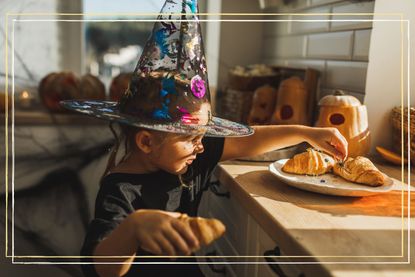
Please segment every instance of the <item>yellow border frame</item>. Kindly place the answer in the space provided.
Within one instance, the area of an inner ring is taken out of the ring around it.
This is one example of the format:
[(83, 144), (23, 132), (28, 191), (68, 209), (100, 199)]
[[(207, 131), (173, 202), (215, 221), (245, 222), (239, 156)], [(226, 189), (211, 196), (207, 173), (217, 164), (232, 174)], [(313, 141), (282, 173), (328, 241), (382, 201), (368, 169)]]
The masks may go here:
[[(115, 14), (109, 13), (7, 13), (6, 16), (5, 65), (6, 72), (5, 89), (5, 104), (6, 108), (5, 113), (5, 130), (6, 158), (5, 164), (6, 208), (6, 215), (5, 219), (6, 224), (5, 235), (6, 239), (5, 252), (5, 258), (66, 258), (70, 259), (77, 258), (126, 258), (131, 256), (22, 256), (8, 255), (8, 167), (8, 92), (8, 26), (9, 16), (86, 16), (106, 16), (123, 15), (136, 16), (181, 15), (187, 15), (182, 13), (165, 14), (155, 13), (119, 13)], [(328, 15), (356, 15), (360, 16), (367, 15), (377, 15), (400, 16), (401, 28), (401, 97), (402, 109), (401, 113), (402, 131), (402, 146), (401, 157), (404, 157), (404, 130), (403, 126), (404, 110), (403, 105), (404, 101), (403, 94), (403, 50), (404, 52), (403, 39), (404, 36), (403, 31), (403, 13), (310, 13), (232, 13), (198, 13), (198, 15), (238, 16), (273, 16), (286, 15), (305, 16)], [(402, 204), (402, 235), (401, 256), (275, 256), (275, 258), (359, 258), (363, 257), (370, 258), (400, 258), (404, 257), (404, 198), (404, 190), (402, 186), (401, 202)], [(140, 256), (139, 258), (190, 258), (187, 256)], [(215, 258), (262, 258), (265, 256), (215, 256)], [(402, 182), (404, 185), (404, 166), (402, 163)], [(192, 256), (198, 258), (211, 257), (209, 256)], [(410, 222), (409, 205), (408, 207), (408, 219)], [(326, 262), (317, 262), (313, 264), (323, 264)], [(327, 262), (330, 263), (343, 263), (341, 262)], [(408, 167), (408, 175), (410, 175), (410, 170)], [(409, 194), (408, 201), (410, 201)], [(374, 22), (373, 18), (371, 21)]]

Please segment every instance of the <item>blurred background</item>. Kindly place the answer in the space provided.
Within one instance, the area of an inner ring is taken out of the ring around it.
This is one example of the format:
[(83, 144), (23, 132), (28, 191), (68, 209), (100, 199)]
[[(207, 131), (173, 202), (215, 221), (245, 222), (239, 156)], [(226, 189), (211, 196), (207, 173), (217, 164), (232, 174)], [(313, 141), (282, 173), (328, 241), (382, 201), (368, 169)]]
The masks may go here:
[[(153, 26), (153, 21), (164, 4), (164, 0), (119, 0), (115, 1), (93, 0), (2, 0), (0, 4), (2, 62), (0, 66), (0, 117), (4, 121), (0, 165), (4, 176), (0, 193), (11, 197), (14, 190), (14, 213), (8, 205), (8, 216), (0, 223), (9, 226), (8, 233), (0, 233), (1, 246), (6, 245), (4, 238), (8, 238), (8, 255), (26, 256), (77, 256), (88, 223), (92, 216), (95, 197), (113, 138), (105, 122), (64, 111), (58, 104), (60, 100), (78, 98), (118, 100), (124, 91)], [(404, 162), (400, 157), (404, 148), (406, 158), (415, 154), (415, 143), (410, 139), (401, 143), (402, 123), (415, 116), (413, 91), (415, 71), (414, 50), (408, 44), (414, 45), (415, 28), (411, 28), (409, 40), (406, 35), (409, 27), (397, 13), (404, 13), (404, 18), (415, 22), (415, 0), (200, 0), (199, 5), (200, 17), (211, 21), (201, 22), (213, 105), (216, 115), (247, 124), (301, 124), (311, 126), (335, 126), (345, 135), (354, 154), (378, 157), (392, 166), (398, 166)], [(31, 269), (40, 276), (82, 276), (77, 265), (53, 265)], [(253, 161), (270, 161), (295, 153), (299, 148), (293, 148), (246, 159)], [(7, 276), (26, 276), (29, 267), (12, 266), (5, 258), (1, 258)], [(404, 128), (405, 139), (414, 128), (413, 124)], [(12, 217), (14, 221), (13, 238), (11, 231)], [(6, 203), (3, 197), (1, 204), (5, 208)], [(240, 21), (217, 21), (219, 19)]]

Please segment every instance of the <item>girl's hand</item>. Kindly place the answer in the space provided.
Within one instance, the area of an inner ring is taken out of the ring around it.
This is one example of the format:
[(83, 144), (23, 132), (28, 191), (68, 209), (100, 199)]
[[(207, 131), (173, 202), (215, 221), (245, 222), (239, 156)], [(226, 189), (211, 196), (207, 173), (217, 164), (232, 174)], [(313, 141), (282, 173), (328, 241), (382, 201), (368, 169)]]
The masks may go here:
[(347, 158), (348, 154), (348, 143), (344, 136), (337, 130), (339, 129), (329, 127), (325, 128), (321, 128), (313, 127), (314, 128), (309, 128), (306, 136), (307, 142), (315, 148), (331, 155), (337, 159), (343, 161)]
[(170, 256), (183, 255), (190, 255), (192, 251), (199, 248), (199, 242), (190, 227), (179, 220), (180, 213), (167, 212), (160, 210), (140, 210), (130, 215), (138, 242), (140, 247), (144, 250), (157, 255), (166, 255)]

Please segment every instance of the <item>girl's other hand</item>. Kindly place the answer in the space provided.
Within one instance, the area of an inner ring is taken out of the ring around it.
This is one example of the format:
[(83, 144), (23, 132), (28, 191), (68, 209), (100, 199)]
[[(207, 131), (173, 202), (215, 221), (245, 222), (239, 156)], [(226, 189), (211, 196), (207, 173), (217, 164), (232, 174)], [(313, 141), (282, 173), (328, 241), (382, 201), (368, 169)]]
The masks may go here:
[(158, 255), (174, 256), (183, 255), (190, 255), (195, 250), (199, 249), (199, 242), (190, 227), (179, 220), (180, 213), (167, 212), (160, 210), (139, 210), (129, 216), (134, 225), (132, 225), (135, 231), (135, 235), (141, 248), (146, 251)]
[(339, 129), (329, 127), (325, 128), (320, 128), (314, 127), (309, 129), (310, 130), (307, 135), (307, 142), (312, 146), (317, 149), (327, 153), (331, 155), (337, 159), (343, 161), (347, 158), (348, 154), (348, 143), (344, 136), (337, 130)]

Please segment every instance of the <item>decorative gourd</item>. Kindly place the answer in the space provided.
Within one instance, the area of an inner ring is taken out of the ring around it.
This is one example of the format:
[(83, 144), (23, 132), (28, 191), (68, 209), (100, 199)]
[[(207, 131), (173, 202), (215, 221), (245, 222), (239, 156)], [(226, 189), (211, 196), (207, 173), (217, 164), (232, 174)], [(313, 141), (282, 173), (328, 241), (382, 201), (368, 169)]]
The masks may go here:
[(103, 83), (96, 77), (90, 74), (83, 75), (80, 81), (80, 97), (81, 99), (94, 100), (104, 100), (105, 98), (105, 87)]
[(277, 93), (276, 89), (269, 85), (265, 85), (255, 90), (253, 98), (253, 101), (249, 116), (248, 117), (248, 125), (263, 124), (268, 124), (274, 110), (275, 106), (276, 99)]
[(305, 87), (304, 83), (300, 78), (296, 77), (292, 77), (281, 82), (278, 92), (276, 108), (272, 116), (271, 120), (271, 124), (295, 124), (310, 125), (310, 121), (308, 117), (308, 92)]
[(80, 86), (80, 82), (78, 78), (71, 72), (60, 72), (58, 73), (51, 73), (44, 77), (41, 81), (38, 88), (40, 97), (46, 108), (53, 112), (62, 112), (66, 111), (59, 103), (60, 101), (65, 100), (80, 98), (79, 88)]
[(111, 101), (118, 101), (127, 89), (129, 85), (132, 75), (132, 73), (121, 73), (115, 77), (112, 81), (110, 87), (110, 91), (109, 93)]
[(320, 127), (336, 127), (348, 142), (348, 152), (350, 157), (364, 156), (370, 151), (370, 134), (368, 126), (367, 110), (366, 106), (362, 105), (358, 99), (352, 96), (343, 94), (344, 92), (336, 90), (333, 95), (328, 95), (322, 98), (319, 103), (319, 115), (315, 126)]

